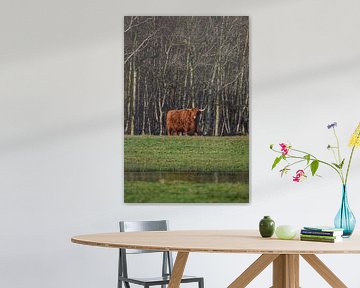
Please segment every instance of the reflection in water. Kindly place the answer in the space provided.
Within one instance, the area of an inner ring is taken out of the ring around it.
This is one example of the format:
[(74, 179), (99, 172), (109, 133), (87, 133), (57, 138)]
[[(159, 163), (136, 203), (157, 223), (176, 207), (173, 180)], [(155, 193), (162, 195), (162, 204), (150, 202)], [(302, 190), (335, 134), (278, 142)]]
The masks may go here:
[(208, 173), (200, 172), (125, 172), (125, 181), (135, 181), (158, 182), (166, 182), (181, 181), (201, 183), (249, 183), (249, 172), (212, 172)]

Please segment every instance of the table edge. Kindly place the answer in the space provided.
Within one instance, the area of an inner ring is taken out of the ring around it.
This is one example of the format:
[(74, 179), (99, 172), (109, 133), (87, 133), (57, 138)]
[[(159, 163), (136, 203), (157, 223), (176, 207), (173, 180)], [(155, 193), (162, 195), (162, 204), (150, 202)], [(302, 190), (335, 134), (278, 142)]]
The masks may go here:
[[(195, 253), (221, 253), (244, 254), (291, 254), (295, 255), (310, 254), (360, 254), (360, 249), (355, 251), (349, 251), (345, 250), (341, 251), (321, 250), (289, 250), (277, 250), (269, 251), (271, 250), (253, 249), (223, 249), (215, 248), (217, 249), (197, 248), (186, 248), (166, 246), (140, 245), (136, 244), (117, 244), (86, 240), (82, 240), (75, 238), (85, 235), (79, 235), (71, 238), (71, 242), (75, 244), (85, 245), (89, 246), (105, 248), (128, 249), (150, 250), (155, 251), (187, 252)], [(324, 243), (330, 245), (337, 245), (332, 243)]]

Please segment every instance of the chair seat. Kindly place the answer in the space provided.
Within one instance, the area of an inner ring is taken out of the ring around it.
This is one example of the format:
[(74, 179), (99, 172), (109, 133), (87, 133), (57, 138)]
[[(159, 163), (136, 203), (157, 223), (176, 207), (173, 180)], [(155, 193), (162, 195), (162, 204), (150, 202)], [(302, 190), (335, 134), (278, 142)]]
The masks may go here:
[[(152, 285), (156, 285), (167, 284), (170, 280), (170, 276), (166, 276), (162, 277), (157, 277), (141, 278), (131, 277), (133, 278), (119, 277), (119, 280), (140, 285), (145, 285), (143, 284)], [(192, 276), (183, 275), (181, 282), (182, 283), (192, 282), (201, 281), (199, 280), (203, 278), (202, 277), (198, 277)]]

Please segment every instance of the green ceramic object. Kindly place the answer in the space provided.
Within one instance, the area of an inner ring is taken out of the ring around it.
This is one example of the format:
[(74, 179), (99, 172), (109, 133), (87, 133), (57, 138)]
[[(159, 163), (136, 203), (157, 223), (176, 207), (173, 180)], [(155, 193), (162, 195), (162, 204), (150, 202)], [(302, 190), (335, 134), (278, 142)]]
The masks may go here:
[(264, 216), (264, 217), (259, 223), (259, 231), (262, 237), (270, 237), (274, 234), (275, 228), (275, 223), (271, 218), (270, 216)]
[(288, 225), (282, 225), (278, 227), (277, 227), (275, 232), (277, 237), (284, 240), (288, 240), (292, 239), (296, 236), (297, 230), (297, 229), (292, 226)]

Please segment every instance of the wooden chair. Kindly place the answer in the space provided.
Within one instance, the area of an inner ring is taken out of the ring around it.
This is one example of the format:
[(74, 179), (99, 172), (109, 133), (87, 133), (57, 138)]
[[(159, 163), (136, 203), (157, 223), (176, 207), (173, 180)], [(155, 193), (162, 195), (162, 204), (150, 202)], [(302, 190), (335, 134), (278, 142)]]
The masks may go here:
[[(125, 288), (131, 288), (130, 283), (139, 285), (148, 288), (151, 286), (161, 285), (162, 288), (165, 288), (169, 282), (173, 266), (173, 261), (171, 252), (167, 251), (166, 252), (145, 250), (125, 249), (119, 249), (118, 282), (118, 288), (122, 288), (122, 284), (124, 283)], [(129, 277), (127, 266), (127, 254), (140, 254), (143, 253), (163, 253), (162, 268), (162, 273), (160, 277), (144, 278), (139, 278)], [(149, 231), (168, 231), (168, 220), (160, 220), (158, 221), (120, 221), (120, 232)], [(204, 280), (202, 277), (188, 276), (183, 275), (181, 283), (187, 283), (198, 282), (198, 288), (204, 288)]]

